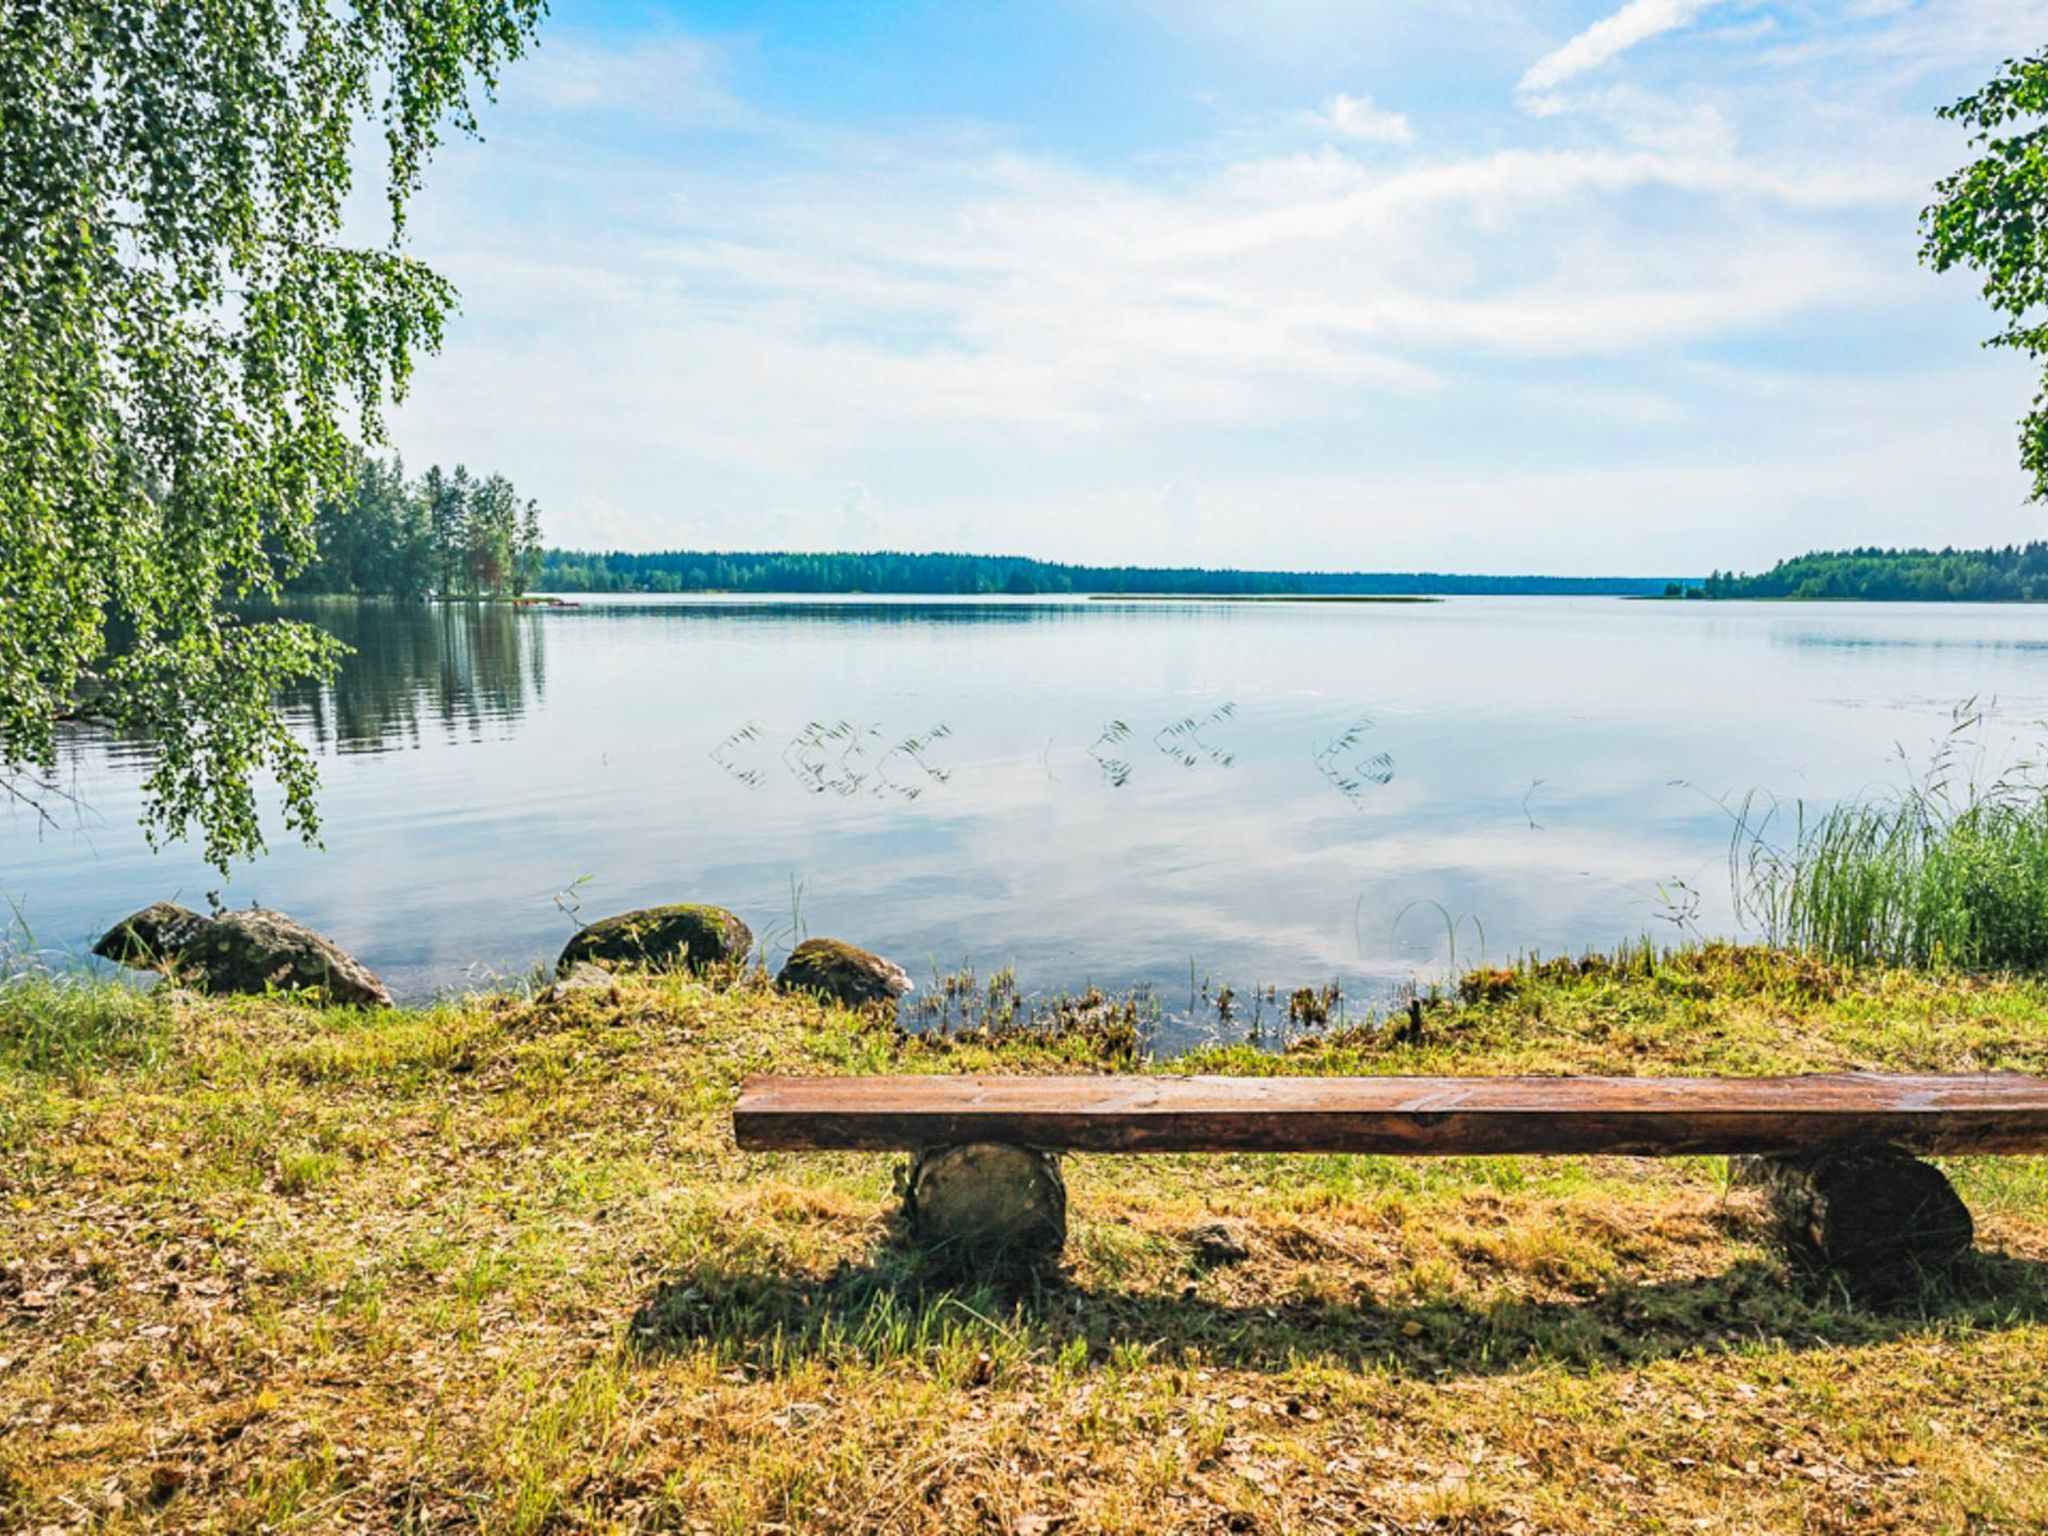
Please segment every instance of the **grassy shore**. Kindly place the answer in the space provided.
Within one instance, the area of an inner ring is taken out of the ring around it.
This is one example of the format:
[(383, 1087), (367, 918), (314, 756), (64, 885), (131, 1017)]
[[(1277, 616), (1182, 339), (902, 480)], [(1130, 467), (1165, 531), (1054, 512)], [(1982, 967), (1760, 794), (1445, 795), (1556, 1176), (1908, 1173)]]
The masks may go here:
[[(552, 1530), (1134, 1532), (2011, 1531), (2048, 1525), (2048, 1160), (1985, 1159), (1949, 1165), (1979, 1220), (1979, 1258), (1957, 1283), (1902, 1310), (1874, 1311), (1786, 1271), (1718, 1159), (1075, 1158), (1068, 1269), (1027, 1292), (945, 1287), (897, 1240), (891, 1157), (740, 1154), (729, 1136), (733, 1089), (748, 1071), (1134, 1070), (1125, 1033), (1078, 1028), (1038, 1038), (925, 1040), (761, 988), (653, 977), (612, 1002), (551, 1009), (504, 995), (377, 1015), (22, 982), (0, 992), (0, 1530)], [(1268, 1058), (1224, 1048), (1173, 1064), (1188, 1071), (1749, 1073), (1856, 1067), (2048, 1071), (2048, 985), (1842, 968), (1760, 951), (1717, 951), (1485, 974), (1429, 1017), (1419, 1046), (1361, 1029)], [(1190, 1234), (1220, 1217), (1244, 1238), (1243, 1263), (1199, 1268)]]

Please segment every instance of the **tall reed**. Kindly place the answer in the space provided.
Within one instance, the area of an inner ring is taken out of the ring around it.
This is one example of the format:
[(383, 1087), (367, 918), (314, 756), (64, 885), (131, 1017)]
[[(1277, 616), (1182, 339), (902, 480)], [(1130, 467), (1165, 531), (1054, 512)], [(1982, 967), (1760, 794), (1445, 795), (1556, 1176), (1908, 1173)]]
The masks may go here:
[(1768, 834), (1777, 806), (1758, 817), (1754, 800), (1742, 808), (1733, 852), (1736, 899), (1744, 917), (1757, 923), (1772, 942), (1850, 962), (1977, 969), (2048, 970), (2048, 789), (2025, 768), (1983, 786), (1958, 767), (1958, 746), (1978, 718), (1962, 718), (1927, 773), (1890, 798), (1840, 804), (1811, 819), (1800, 805), (1789, 845), (1772, 842)]

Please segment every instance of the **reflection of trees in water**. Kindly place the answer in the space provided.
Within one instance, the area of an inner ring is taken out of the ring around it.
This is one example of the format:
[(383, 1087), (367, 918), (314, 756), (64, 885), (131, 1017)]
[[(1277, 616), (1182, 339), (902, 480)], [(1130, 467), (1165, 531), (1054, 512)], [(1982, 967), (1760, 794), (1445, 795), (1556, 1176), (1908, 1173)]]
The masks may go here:
[(281, 701), (289, 719), (322, 749), (342, 753), (383, 751), (419, 745), (424, 732), (479, 738), (492, 722), (514, 722), (543, 695), (545, 678), (543, 628), (538, 616), (501, 604), (422, 604), (314, 599), (291, 610), (334, 634), (352, 648), (331, 685), (295, 689)]
[(673, 624), (782, 628), (793, 623), (882, 628), (940, 627), (1129, 621), (1131, 616), (1106, 605), (1082, 603), (987, 603), (888, 601), (850, 597), (839, 600), (776, 601), (772, 600), (637, 602), (611, 599), (582, 605), (573, 620), (580, 626), (645, 625), (651, 618)]

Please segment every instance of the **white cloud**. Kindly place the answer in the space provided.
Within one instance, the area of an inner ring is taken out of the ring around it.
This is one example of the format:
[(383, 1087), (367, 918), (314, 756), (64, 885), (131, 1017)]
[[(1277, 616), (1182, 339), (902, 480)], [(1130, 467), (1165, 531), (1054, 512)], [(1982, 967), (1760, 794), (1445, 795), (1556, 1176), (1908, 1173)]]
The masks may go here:
[[(1971, 537), (1987, 542), (2020, 542), (2038, 532), (2038, 513), (2023, 503), (2018, 477), (2009, 471), (2008, 430), (1994, 415), (1961, 424), (1917, 422), (1897, 392), (1836, 391), (1809, 377), (1774, 405), (1801, 429), (1762, 442), (1761, 411), (1734, 409), (1729, 418), (1759, 435), (1744, 454), (1660, 464), (1587, 462), (1574, 468), (1475, 468), (1453, 463), (1331, 475), (1283, 473), (1203, 481), (1199, 527), (1177, 525), (1153, 485), (1135, 482), (1094, 487), (1051, 505), (990, 497), (975, 503), (981, 525), (1001, 529), (1031, 525), (1036, 549), (1081, 560), (1136, 561), (1169, 547), (1201, 563), (1259, 568), (1296, 563), (1332, 569), (1526, 571), (1569, 569), (1608, 574), (1674, 574), (1719, 566), (1758, 569), (1791, 552), (1866, 543), (1943, 543), (1951, 525), (1928, 510), (1969, 504), (1976, 521)], [(1730, 450), (1740, 441), (1725, 420), (1693, 436), (1710, 444), (1718, 426)], [(1856, 418), (1864, 405), (1876, 410), (1882, 432)], [(1984, 405), (1986, 394), (1952, 378)], [(1604, 415), (1598, 430), (1617, 430)]]
[(1941, 3), (1848, 8), (1849, 25), (1816, 28), (1806, 39), (1762, 50), (1757, 61), (1785, 69), (1820, 66), (1844, 69), (1876, 63), (1896, 85), (1963, 64), (1970, 68), (1973, 84), (1986, 77), (2001, 59), (2038, 50), (2042, 41), (2043, 13), (2041, 0), (1945, 0)]
[[(423, 375), (405, 441), (507, 467), (526, 486), (524, 462), (547, 444), (561, 468), (538, 479), (562, 539), (576, 539), (587, 485), (645, 509), (640, 545), (675, 542), (679, 517), (708, 542), (756, 542), (777, 515), (801, 542), (918, 542), (945, 504), (929, 481), (1021, 480), (1019, 496), (980, 517), (984, 542), (1053, 551), (1056, 526), (1025, 503), (1056, 480), (1186, 436), (1198, 456), (1270, 432), (1350, 433), (1433, 400), (1474, 420), (1501, 420), (1502, 398), (1470, 377), (1488, 358), (1560, 361), (1635, 358), (1894, 295), (1898, 279), (1834, 224), (1842, 214), (1897, 195), (1902, 184), (1836, 172), (1766, 167), (1718, 152), (1512, 150), (1374, 170), (1335, 154), (1233, 162), (1171, 186), (1150, 186), (1014, 155), (915, 164), (881, 176), (836, 162), (827, 174), (671, 198), (684, 174), (633, 168), (642, 207), (673, 211), (629, 228), (468, 219), (436, 259), (463, 281), (466, 316), (447, 355)], [(1200, 461), (1174, 463), (1106, 524), (1070, 531), (1080, 553), (1141, 554), (1118, 534), (1160, 516), (1160, 480), (1209, 481)], [(1629, 210), (1645, 194), (1695, 208), (1695, 216), (1642, 228)], [(1671, 422), (1671, 407), (1630, 418), (1607, 385), (1603, 418), (1630, 426)], [(1246, 491), (1235, 508), (1199, 519), (1206, 546), (1257, 499)], [(1302, 548), (1341, 549), (1338, 525), (1302, 526)], [(1547, 407), (1524, 390), (1512, 416), (1539, 421)], [(887, 516), (866, 487), (888, 486)], [(1589, 414), (1561, 396), (1548, 410)]]
[[(953, 124), (760, 121), (724, 92), (717, 59), (657, 38), (643, 56), (587, 53), (509, 97), (487, 146), (453, 145), (416, 217), (421, 252), (461, 284), (465, 310), (396, 426), (410, 456), (492, 464), (543, 499), (555, 538), (613, 544), (961, 545), (1128, 560), (1166, 549), (1210, 562), (1407, 563), (1685, 568), (1757, 557), (1790, 507), (1813, 529), (1937, 521), (1922, 537), (1952, 538), (1958, 500), (1904, 453), (1972, 466), (1973, 527), (2005, 535), (2011, 428), (2027, 379), (1973, 347), (1983, 326), (1964, 285), (1936, 283), (1912, 262), (1913, 216), (1957, 147), (1915, 94), (1903, 104), (1892, 62), (1784, 59), (1759, 87), (1751, 56), (1725, 81), (1658, 95), (1629, 84), (1573, 93), (1570, 119), (1536, 126), (1501, 101), (1477, 131), (1448, 108), (1426, 151), (1388, 162), (1331, 144), (1292, 154), (1216, 139), (1137, 158), (1019, 151), (1005, 134)], [(1816, 382), (1772, 393), (1760, 370), (1810, 350), (1869, 383), (1852, 402)], [(1361, 95), (1327, 98), (1322, 131), (1393, 117)], [(688, 110), (702, 136), (659, 97), (670, 78), (705, 86)], [(638, 134), (589, 83), (630, 82)], [(1953, 365), (1993, 385), (1928, 391), (1928, 375)]]
[[(1760, 324), (1815, 305), (1866, 301), (1886, 280), (1853, 244), (1806, 220), (1898, 191), (1857, 177), (1798, 176), (1717, 156), (1516, 150), (1375, 172), (1338, 156), (1239, 162), (1163, 190), (1013, 156), (924, 167), (911, 177), (808, 179), (699, 197), (654, 230), (539, 233), (524, 223), (447, 256), (473, 315), (552, 315), (579, 338), (573, 359), (506, 362), (501, 378), (541, 369), (556, 385), (595, 364), (586, 401), (625, 394), (594, 414), (652, 432), (636, 402), (676, 401), (657, 432), (664, 441), (761, 468), (829, 462), (849, 444), (877, 436), (1028, 434), (1069, 442), (1185, 425), (1240, 428), (1352, 409), (1366, 396), (1424, 398), (1443, 388), (1442, 357), (1473, 349), (1518, 357), (1623, 356)], [(1719, 210), (1700, 228), (1637, 231), (1623, 215), (1632, 196), (1662, 189)], [(708, 230), (698, 208), (725, 210)]]
[(1718, 0), (1631, 0), (1619, 10), (1598, 21), (1531, 65), (1517, 85), (1518, 93), (1536, 98), (1573, 78), (1598, 67), (1641, 42), (1688, 25)]
[(1337, 93), (1329, 97), (1320, 109), (1311, 115), (1312, 121), (1323, 130), (1354, 141), (1404, 145), (1412, 143), (1414, 135), (1405, 114), (1377, 108), (1366, 92), (1355, 96)]

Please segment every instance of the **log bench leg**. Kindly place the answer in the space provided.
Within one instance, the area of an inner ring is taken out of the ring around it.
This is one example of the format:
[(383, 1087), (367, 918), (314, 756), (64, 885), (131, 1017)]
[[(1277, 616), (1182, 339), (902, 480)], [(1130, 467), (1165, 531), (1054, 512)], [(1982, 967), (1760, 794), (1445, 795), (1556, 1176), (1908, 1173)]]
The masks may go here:
[(1033, 1268), (1056, 1262), (1066, 1237), (1066, 1195), (1057, 1157), (1042, 1151), (1000, 1143), (977, 1143), (926, 1149), (914, 1155), (906, 1187), (905, 1207), (912, 1233), (920, 1245), (937, 1254), (977, 1263)]
[(1948, 1270), (1973, 1244), (1973, 1218), (1940, 1170), (1891, 1145), (1859, 1145), (1793, 1155), (1741, 1157), (1730, 1160), (1736, 1184), (1759, 1188), (1765, 1195), (1778, 1239), (1809, 1267), (1836, 1273), (1854, 1289), (1877, 1293), (1913, 1288), (1923, 1276)]
[[(1853, 1288), (1874, 1293), (1909, 1288), (1925, 1275), (1946, 1271), (1973, 1245), (1974, 1227), (1968, 1210), (1940, 1170), (1895, 1147), (1865, 1144), (1808, 1153), (1731, 1159), (1735, 1182), (1764, 1192), (1777, 1238), (1808, 1266), (1840, 1275)], [(928, 1148), (913, 1155), (906, 1186), (905, 1211), (915, 1241), (936, 1255), (984, 1265), (1045, 1266), (1057, 1261), (1066, 1237), (1066, 1191), (1056, 1155), (1000, 1142)]]

